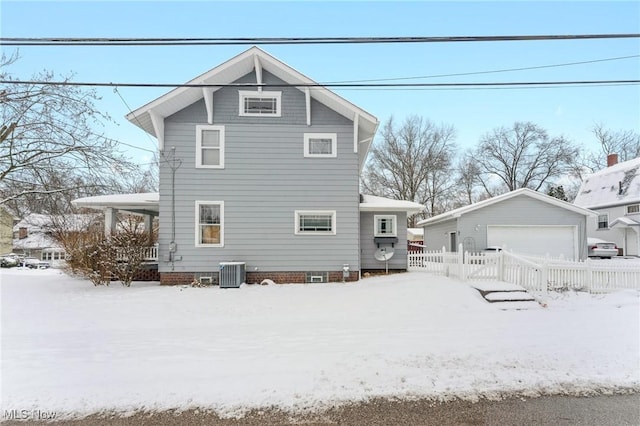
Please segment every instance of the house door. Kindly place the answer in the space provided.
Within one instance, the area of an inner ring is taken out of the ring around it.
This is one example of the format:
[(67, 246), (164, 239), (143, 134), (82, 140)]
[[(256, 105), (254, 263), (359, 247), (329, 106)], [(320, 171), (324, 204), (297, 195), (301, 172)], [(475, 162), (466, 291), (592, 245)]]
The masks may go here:
[(452, 252), (456, 252), (457, 250), (457, 241), (456, 232), (450, 232), (449, 235), (450, 251)]

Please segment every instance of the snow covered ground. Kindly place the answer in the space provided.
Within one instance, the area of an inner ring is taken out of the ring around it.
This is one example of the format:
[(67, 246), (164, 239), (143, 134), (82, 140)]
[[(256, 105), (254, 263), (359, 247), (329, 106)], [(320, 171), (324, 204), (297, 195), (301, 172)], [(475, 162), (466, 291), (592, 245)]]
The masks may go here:
[(115, 283), (108, 287), (94, 287), (91, 283), (69, 277), (56, 270), (27, 270), (14, 268), (0, 271), (2, 336), (1, 359), (1, 409), (54, 411), (60, 416), (79, 416), (101, 411), (131, 412), (136, 410), (205, 407), (217, 410), (221, 415), (234, 416), (250, 408), (275, 406), (291, 410), (321, 408), (333, 404), (376, 397), (432, 398), (436, 400), (498, 398), (509, 395), (580, 394), (640, 390), (640, 295), (637, 290), (604, 295), (573, 293), (550, 294), (548, 308), (503, 311), (482, 299), (478, 291), (461, 282), (422, 272), (368, 278), (352, 284), (332, 284), (243, 286), (239, 289), (161, 287), (155, 283), (134, 283), (130, 289)]

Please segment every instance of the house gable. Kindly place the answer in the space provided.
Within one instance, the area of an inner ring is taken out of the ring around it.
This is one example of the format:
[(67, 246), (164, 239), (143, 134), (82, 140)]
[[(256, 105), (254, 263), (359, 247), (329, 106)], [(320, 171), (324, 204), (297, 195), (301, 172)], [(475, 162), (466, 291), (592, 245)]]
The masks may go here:
[[(378, 126), (378, 121), (375, 117), (325, 88), (317, 86), (317, 83), (257, 47), (253, 47), (185, 84), (197, 87), (179, 87), (127, 115), (128, 120), (158, 139), (160, 150), (164, 149), (166, 136), (164, 126), (165, 118), (174, 114), (203, 98), (206, 111), (207, 123), (212, 124), (215, 113), (214, 108), (219, 91), (232, 83), (237, 90), (280, 90), (286, 87), (269, 88), (267, 78), (269, 73), (279, 79), (290, 88), (301, 93), (305, 100), (305, 121), (307, 125), (313, 125), (313, 99), (333, 110), (353, 123), (353, 149), (360, 157), (359, 166), (363, 167), (367, 154)], [(256, 77), (251, 81), (235, 83), (248, 75)]]

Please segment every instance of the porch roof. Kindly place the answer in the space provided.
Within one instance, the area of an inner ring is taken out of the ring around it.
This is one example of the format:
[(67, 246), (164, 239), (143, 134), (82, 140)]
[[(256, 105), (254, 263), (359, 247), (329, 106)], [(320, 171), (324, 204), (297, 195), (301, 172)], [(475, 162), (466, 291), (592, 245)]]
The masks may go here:
[(360, 205), (360, 211), (405, 211), (409, 214), (415, 214), (422, 211), (426, 208), (421, 204), (409, 201), (391, 199), (382, 197), (363, 194)]
[(618, 227), (618, 226), (623, 228), (635, 226), (636, 227), (640, 227), (640, 222), (632, 218), (628, 217), (619, 217), (610, 223), (610, 228)]
[(87, 197), (71, 201), (74, 206), (88, 208), (96, 210), (103, 210), (110, 208), (126, 211), (133, 213), (155, 216), (159, 216), (159, 193), (137, 193), (133, 194), (118, 194)]

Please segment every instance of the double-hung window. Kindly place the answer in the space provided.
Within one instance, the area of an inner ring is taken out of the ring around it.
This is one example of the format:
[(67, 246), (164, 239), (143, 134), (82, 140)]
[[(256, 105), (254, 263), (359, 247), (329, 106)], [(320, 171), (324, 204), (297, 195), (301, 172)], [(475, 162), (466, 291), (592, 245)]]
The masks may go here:
[(198, 125), (196, 128), (196, 168), (224, 168), (224, 153), (225, 131), (224, 126), (214, 125)]
[(239, 91), (239, 115), (242, 116), (269, 117), (281, 117), (281, 92), (273, 91), (264, 91), (260, 92), (256, 91)]
[(224, 203), (220, 201), (196, 201), (195, 207), (196, 213), (195, 221), (196, 223), (196, 238), (195, 245), (199, 247), (222, 247), (224, 244)]
[(397, 236), (397, 220), (396, 215), (374, 215), (374, 237), (393, 237)]
[(337, 156), (337, 133), (304, 133), (304, 157), (317, 157), (324, 158)]
[(598, 229), (608, 229), (608, 214), (601, 214), (599, 215), (598, 216)]
[(295, 234), (298, 235), (336, 235), (336, 211), (295, 211)]

